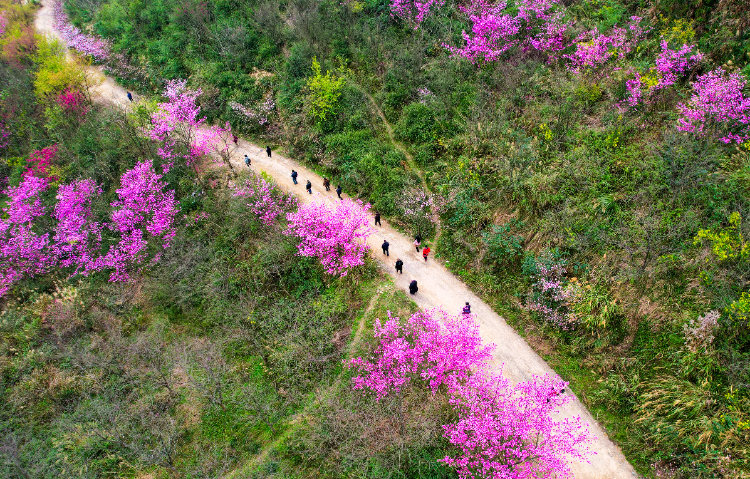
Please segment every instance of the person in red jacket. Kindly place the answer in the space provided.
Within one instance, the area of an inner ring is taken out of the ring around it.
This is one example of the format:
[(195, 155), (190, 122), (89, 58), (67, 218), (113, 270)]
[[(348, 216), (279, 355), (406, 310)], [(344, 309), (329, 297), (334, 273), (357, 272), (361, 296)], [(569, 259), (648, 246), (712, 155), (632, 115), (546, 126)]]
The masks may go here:
[(427, 245), (423, 250), (422, 255), (423, 253), (424, 260), (427, 261), (428, 256), (431, 250), (430, 249)]

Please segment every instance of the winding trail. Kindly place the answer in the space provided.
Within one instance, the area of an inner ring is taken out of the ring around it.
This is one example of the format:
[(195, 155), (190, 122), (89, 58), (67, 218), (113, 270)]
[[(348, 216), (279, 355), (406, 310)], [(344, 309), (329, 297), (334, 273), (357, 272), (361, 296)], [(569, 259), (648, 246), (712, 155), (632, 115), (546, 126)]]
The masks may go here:
[[(514, 383), (531, 379), (533, 375), (554, 374), (554, 372), (505, 321), (442, 265), (431, 258), (426, 261), (416, 252), (411, 239), (403, 235), (383, 220), (378, 232), (367, 240), (382, 270), (392, 278), (396, 287), (406, 290), (411, 279), (417, 279), (420, 291), (412, 297), (418, 306), (423, 309), (440, 308), (454, 314), (459, 313), (465, 301), (469, 301), (480, 327), (480, 333), (485, 343), (493, 343), (497, 346), (494, 352), (493, 365), (499, 368), (504, 364), (503, 372)], [(256, 173), (264, 172), (272, 177), (285, 190), (296, 192), (301, 202), (321, 201), (332, 202), (338, 201), (334, 191), (326, 192), (322, 186), (322, 178), (301, 164), (278, 154), (269, 159), (262, 148), (241, 138), (232, 163), (239, 172), (246, 167), (241, 160), (246, 153), (252, 160), (252, 168)], [(597, 438), (590, 448), (596, 452), (589, 464), (571, 460), (571, 468), (576, 479), (635, 479), (639, 477), (617, 446), (613, 443), (581, 402), (577, 399), (562, 409), (561, 415), (567, 417), (579, 416), (590, 425), (590, 431)], [(125, 89), (103, 74), (101, 68), (89, 67), (88, 71), (91, 84), (91, 96), (97, 101), (110, 103), (125, 108), (130, 108)], [(43, 0), (35, 21), (36, 31), (57, 38), (49, 0)], [(392, 129), (372, 97), (364, 91), (383, 120), (391, 140), (407, 158), (412, 158), (395, 140)], [(382, 255), (380, 246), (384, 238), (390, 242), (391, 258)], [(399, 256), (404, 262), (404, 275), (396, 274), (394, 263)], [(290, 176), (292, 168), (298, 171), (300, 184), (294, 185)], [(307, 194), (303, 185), (309, 179), (313, 184), (314, 195)]]
[[(373, 96), (360, 85), (351, 78), (347, 77), (350, 83), (368, 99), (374, 111), (380, 118), (385, 128), (386, 132), (393, 147), (403, 154), (406, 159), (409, 169), (413, 171), (419, 178), (425, 191), (431, 193), (433, 193), (426, 180), (422, 171), (418, 166), (405, 146), (396, 140), (392, 125), (390, 124)], [(432, 213), (432, 221), (436, 228), (433, 244), (437, 247), (442, 231), (442, 223), (438, 214)]]

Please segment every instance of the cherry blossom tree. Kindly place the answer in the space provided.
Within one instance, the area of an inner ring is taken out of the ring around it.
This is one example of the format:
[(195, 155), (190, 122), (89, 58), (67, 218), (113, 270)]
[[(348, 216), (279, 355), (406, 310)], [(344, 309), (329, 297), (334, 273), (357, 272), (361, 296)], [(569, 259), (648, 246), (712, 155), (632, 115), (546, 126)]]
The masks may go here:
[(459, 455), (444, 457), (443, 462), (456, 468), (461, 479), (499, 478), (506, 479), (573, 478), (567, 461), (571, 458), (587, 461), (592, 452), (589, 448), (591, 438), (586, 425), (580, 417), (555, 419), (561, 406), (574, 400), (574, 396), (559, 393), (567, 386), (566, 382), (548, 375), (535, 377), (531, 380), (512, 385), (501, 373), (491, 374), (482, 371), (472, 375), (466, 382), (454, 382), (451, 388), (449, 401), (458, 414), (458, 421), (444, 426), (444, 435), (459, 451)]
[(82, 33), (77, 27), (73, 26), (65, 12), (62, 0), (55, 0), (52, 5), (53, 18), (55, 23), (55, 28), (64, 42), (69, 47), (77, 50), (86, 55), (88, 55), (99, 61), (106, 61), (110, 54), (110, 43), (102, 38)]
[[(173, 80), (168, 82), (164, 92), (167, 101), (158, 104), (157, 109), (151, 116), (151, 125), (146, 133), (152, 139), (161, 143), (156, 153), (165, 161), (163, 167), (165, 174), (172, 167), (176, 159), (183, 159), (188, 166), (193, 166), (197, 160), (214, 152), (221, 152), (227, 150), (229, 143), (228, 139), (230, 130), (228, 123), (225, 128), (205, 125), (205, 117), (199, 118), (200, 108), (197, 104), (197, 99), (202, 93), (201, 89), (194, 90), (186, 88), (187, 80)], [(228, 166), (233, 169), (231, 163), (227, 162)]]
[(380, 340), (370, 359), (359, 357), (351, 360), (349, 367), (359, 369), (360, 375), (351, 379), (355, 390), (369, 390), (375, 393), (378, 400), (394, 392), (398, 392), (413, 379), (425, 380), (434, 393), (444, 384), (450, 385), (467, 379), (473, 369), (484, 367), (490, 359), (494, 345), (483, 347), (478, 326), (469, 316), (460, 317), (449, 315), (440, 310), (417, 311), (405, 323), (388, 313), (388, 320), (383, 324), (376, 318), (373, 335)]
[(427, 0), (423, 1), (415, 0), (391, 0), (391, 16), (405, 20), (414, 26), (414, 30), (418, 28), (424, 20), (445, 4), (445, 0)]
[[(137, 163), (134, 168), (125, 172), (121, 178), (121, 187), (116, 190), (119, 199), (112, 203), (111, 223), (106, 226), (118, 235), (119, 239), (104, 256), (100, 257), (94, 262), (93, 270), (114, 269), (110, 276), (110, 281), (126, 281), (130, 279), (130, 272), (134, 267), (143, 263), (148, 257), (149, 238), (156, 240), (164, 250), (168, 248), (176, 233), (175, 217), (179, 211), (178, 203), (174, 198), (174, 191), (164, 191), (166, 183), (160, 180), (162, 176), (155, 172), (151, 160)], [(159, 260), (161, 253), (157, 252), (150, 261), (153, 263)]]
[(285, 194), (278, 190), (272, 182), (267, 181), (263, 178), (259, 176), (255, 176), (246, 180), (239, 185), (233, 187), (234, 191), (233, 196), (242, 198), (250, 210), (264, 225), (269, 226), (275, 223), (278, 217), (287, 209), (296, 206), (297, 202), (296, 198), (290, 194)]
[(477, 324), (472, 316), (454, 317), (437, 310), (416, 312), (406, 323), (391, 316), (383, 325), (376, 319), (374, 334), (379, 341), (370, 358), (354, 358), (348, 365), (361, 373), (352, 379), (352, 388), (374, 392), (378, 401), (391, 394), (398, 394), (409, 382), (422, 381), (433, 393), (444, 392), (456, 413), (457, 421), (443, 426), (445, 438), (458, 449), (458, 454), (446, 456), (442, 461), (455, 468), (462, 479), (488, 478), (529, 479), (572, 477), (567, 461), (571, 458), (586, 460), (591, 453), (588, 446), (591, 440), (587, 427), (579, 417), (557, 419), (561, 407), (575, 398), (561, 393), (568, 383), (549, 375), (535, 376), (530, 380), (513, 385), (502, 374), (502, 370), (494, 374), (487, 372), (493, 346), (482, 346)]
[(569, 26), (564, 17), (564, 11), (557, 0), (520, 0), (514, 8), (509, 8), (507, 2), (491, 3), (486, 0), (471, 0), (468, 5), (459, 7), (461, 11), (467, 15), (472, 26), (471, 33), (463, 32), (462, 35), (466, 43), (461, 48), (443, 44), (455, 56), (465, 58), (474, 63), (498, 61), (509, 50), (520, 46), (524, 52), (531, 49), (544, 52), (557, 52), (564, 48), (564, 35)]
[(102, 232), (104, 225), (93, 220), (92, 202), (95, 197), (103, 194), (101, 189), (93, 179), (77, 180), (70, 184), (59, 186), (57, 194), (57, 203), (54, 209), (54, 217), (57, 221), (53, 240), (58, 263), (63, 267), (75, 267), (75, 274), (79, 273), (86, 274), (95, 268), (96, 261), (102, 242)]
[(681, 104), (677, 107), (683, 117), (679, 119), (678, 129), (702, 136), (713, 130), (718, 132), (719, 140), (725, 143), (735, 142), (740, 144), (750, 139), (750, 96), (743, 95), (743, 90), (746, 85), (746, 80), (741, 73), (727, 74), (721, 67), (698, 77), (693, 86), (694, 93), (687, 105)]
[(286, 214), (289, 224), (286, 234), (297, 236), (301, 240), (298, 246), (298, 255), (318, 258), (328, 274), (345, 277), (351, 268), (364, 264), (364, 258), (369, 248), (365, 241), (375, 231), (370, 225), (370, 219), (367, 212), (371, 206), (360, 201), (346, 200), (330, 204), (320, 200), (301, 205), (297, 212)]
[(0, 296), (4, 295), (12, 284), (26, 276), (31, 277), (45, 272), (54, 262), (54, 258), (49, 249), (50, 242), (48, 233), (39, 233), (35, 231), (34, 224), (39, 217), (43, 217), (47, 212), (40, 195), (47, 190), (48, 184), (46, 179), (30, 175), (25, 175), (17, 187), (8, 187), (6, 204), (0, 217)]

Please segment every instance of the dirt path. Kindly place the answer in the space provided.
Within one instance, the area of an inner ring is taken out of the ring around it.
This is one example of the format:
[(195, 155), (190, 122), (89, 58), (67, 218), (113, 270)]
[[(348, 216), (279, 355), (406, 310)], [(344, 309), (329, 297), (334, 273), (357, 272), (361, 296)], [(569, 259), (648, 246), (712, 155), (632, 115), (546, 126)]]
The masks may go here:
[[(384, 220), (378, 232), (369, 238), (368, 243), (383, 271), (392, 277), (396, 287), (406, 290), (411, 279), (418, 280), (419, 292), (412, 297), (421, 309), (441, 308), (451, 313), (459, 313), (465, 301), (469, 301), (480, 325), (480, 332), (485, 343), (495, 343), (494, 363), (498, 368), (504, 363), (504, 374), (513, 382), (528, 380), (534, 376), (554, 372), (506, 322), (449, 271), (431, 258), (425, 262), (412, 244), (412, 239), (401, 234)], [(234, 152), (233, 164), (238, 171), (247, 167), (240, 161), (246, 153), (252, 160), (252, 168), (256, 173), (264, 172), (274, 178), (281, 188), (296, 193), (301, 202), (321, 201), (332, 202), (339, 201), (334, 191), (325, 192), (321, 177), (297, 162), (277, 154), (269, 159), (262, 147), (240, 139), (238, 149)], [(634, 479), (639, 477), (616, 445), (609, 440), (606, 434), (580, 401), (576, 400), (561, 411), (564, 417), (579, 416), (590, 425), (590, 430), (597, 439), (591, 447), (596, 453), (590, 463), (570, 462), (576, 479)], [(90, 73), (96, 84), (92, 88), (92, 97), (125, 107), (129, 106), (125, 89), (103, 75), (100, 69), (91, 66)], [(56, 36), (49, 0), (44, 0), (35, 23), (38, 32)], [(385, 257), (379, 248), (384, 238), (390, 242), (391, 257)], [(404, 275), (396, 274), (394, 263), (399, 256), (404, 262)], [(294, 185), (290, 176), (293, 167), (299, 174), (299, 185)], [(303, 186), (308, 179), (312, 182), (314, 194), (307, 194)], [(392, 138), (393, 131), (382, 116)]]

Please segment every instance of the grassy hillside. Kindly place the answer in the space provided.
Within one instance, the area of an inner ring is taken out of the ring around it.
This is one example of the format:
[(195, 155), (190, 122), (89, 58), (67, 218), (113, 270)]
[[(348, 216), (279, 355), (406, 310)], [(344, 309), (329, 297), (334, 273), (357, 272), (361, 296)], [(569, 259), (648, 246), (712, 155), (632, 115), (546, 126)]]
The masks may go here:
[[(461, 47), (470, 25), (459, 4), (444, 4), (418, 26), (392, 15), (388, 1), (340, 2), (298, 0), (287, 2), (70, 0), (64, 6), (76, 24), (113, 42), (108, 68), (124, 83), (143, 92), (160, 92), (166, 79), (184, 78), (204, 91), (200, 104), (211, 120), (230, 121), (236, 130), (285, 150), (341, 183), (346, 191), (364, 197), (406, 231), (425, 235), (440, 259), (500, 311), (574, 388), (638, 470), (649, 477), (742, 477), (750, 474), (750, 311), (747, 237), (750, 142), (724, 144), (717, 129), (702, 137), (679, 130), (680, 105), (689, 102), (698, 77), (721, 66), (728, 73), (750, 76), (750, 26), (742, 1), (563, 2), (558, 6), (567, 22), (563, 50), (553, 54), (517, 46), (493, 61), (475, 63), (453, 56), (446, 46)], [(178, 246), (152, 281), (171, 288), (146, 287), (131, 307), (150, 311), (148, 323), (166, 321), (179, 341), (190, 343), (190, 334), (204, 334), (217, 344), (256, 307), (242, 288), (274, 288), (275, 312), (291, 307), (292, 302), (339, 304), (340, 325), (351, 324), (370, 298), (361, 283), (320, 284), (313, 265), (286, 264), (277, 238), (257, 238), (261, 246), (237, 244), (252, 227), (217, 206), (228, 200), (217, 193), (204, 208), (223, 219), (200, 226)], [(422, 468), (441, 446), (420, 443), (405, 465), (393, 450), (375, 450), (372, 466), (360, 445), (340, 438), (361, 437), (363, 420), (346, 416), (344, 392), (323, 396), (310, 411), (318, 421), (280, 421), (306, 432), (279, 443), (278, 461), (261, 475), (327, 474), (333, 477), (389, 477), (439, 474)], [(567, 59), (595, 26), (602, 33), (629, 26), (636, 15), (643, 30), (630, 49), (617, 51), (601, 67), (575, 70)], [(664, 41), (674, 52), (686, 44), (703, 58), (688, 62), (669, 86), (657, 67)], [(336, 376), (334, 359), (295, 387), (304, 396)], [(634, 79), (639, 79), (644, 100), (630, 106)], [(286, 274), (267, 277), (275, 260), (289, 266)], [(288, 418), (305, 403), (274, 408)], [(190, 273), (174, 266), (188, 261), (200, 266)], [(280, 375), (292, 374), (284, 359)], [(195, 244), (211, 244), (209, 255)]]

